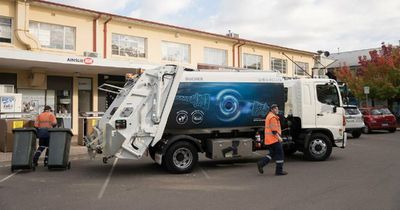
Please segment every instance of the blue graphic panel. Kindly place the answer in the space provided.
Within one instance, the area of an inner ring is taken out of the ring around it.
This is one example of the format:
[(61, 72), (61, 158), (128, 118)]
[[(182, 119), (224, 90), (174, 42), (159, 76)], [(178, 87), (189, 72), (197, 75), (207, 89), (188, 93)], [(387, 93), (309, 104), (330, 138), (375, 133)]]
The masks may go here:
[(271, 104), (275, 103), (279, 105), (282, 110), (284, 102), (284, 88), (282, 83), (242, 83), (204, 82), (198, 83), (184, 82), (179, 85), (178, 91), (171, 111), (169, 117), (167, 125), (167, 129), (192, 129), (242, 127), (263, 125), (263, 122), (254, 122), (254, 118), (264, 118)]

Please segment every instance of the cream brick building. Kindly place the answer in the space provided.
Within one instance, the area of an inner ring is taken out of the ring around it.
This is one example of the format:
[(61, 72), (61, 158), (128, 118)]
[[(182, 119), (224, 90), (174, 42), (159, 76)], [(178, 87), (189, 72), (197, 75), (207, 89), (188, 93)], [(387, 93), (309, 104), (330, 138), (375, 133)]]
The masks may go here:
[(0, 0), (0, 84), (11, 84), (15, 86), (15, 91), (23, 94), (23, 101), (25, 105), (30, 102), (35, 105), (33, 110), (38, 111), (46, 104), (52, 106), (59, 117), (69, 118), (74, 134), (78, 131), (78, 120), (79, 112), (90, 111), (103, 111), (112, 100), (113, 96), (96, 90), (98, 86), (104, 83), (123, 85), (125, 73), (134, 73), (141, 69), (149, 68), (167, 64), (176, 64), (194, 68), (218, 68), (222, 66), (266, 70), (277, 70), (289, 77), (302, 76), (306, 75), (291, 60), (296, 62), (311, 74), (311, 69), (314, 65), (313, 53), (244, 39), (233, 36), (228, 36), (159, 23), (111, 14), (44, 1), (28, 0)]

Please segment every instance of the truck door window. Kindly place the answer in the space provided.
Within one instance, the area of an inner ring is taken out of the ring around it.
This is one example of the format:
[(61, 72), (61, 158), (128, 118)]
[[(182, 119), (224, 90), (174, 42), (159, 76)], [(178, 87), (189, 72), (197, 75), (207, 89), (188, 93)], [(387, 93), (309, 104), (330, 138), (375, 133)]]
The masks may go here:
[(317, 93), (318, 101), (325, 104), (337, 106), (340, 106), (339, 95), (336, 86), (329, 84), (326, 84), (322, 85), (317, 85)]

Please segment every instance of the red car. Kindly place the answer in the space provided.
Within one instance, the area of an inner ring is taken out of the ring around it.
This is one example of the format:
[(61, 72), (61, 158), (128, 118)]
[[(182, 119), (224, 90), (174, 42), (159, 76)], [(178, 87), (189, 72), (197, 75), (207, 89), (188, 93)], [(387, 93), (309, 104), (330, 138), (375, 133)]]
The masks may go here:
[(363, 115), (365, 126), (362, 131), (364, 132), (362, 133), (370, 133), (372, 129), (373, 130), (387, 130), (392, 133), (396, 131), (397, 124), (396, 123), (396, 117), (386, 108), (382, 108), (371, 107), (367, 108), (360, 108), (360, 110)]

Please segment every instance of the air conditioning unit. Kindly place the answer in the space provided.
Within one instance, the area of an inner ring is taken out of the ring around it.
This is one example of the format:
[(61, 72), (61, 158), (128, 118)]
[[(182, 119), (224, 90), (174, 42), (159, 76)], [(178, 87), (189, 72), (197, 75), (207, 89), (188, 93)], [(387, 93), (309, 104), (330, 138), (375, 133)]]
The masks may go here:
[(237, 38), (239, 38), (239, 34), (235, 33), (228, 32), (230, 33), (226, 34), (228, 37)]
[(0, 85), (0, 93), (14, 93), (14, 85)]
[(96, 52), (84, 51), (84, 55), (85, 57), (98, 58), (99, 56), (98, 52)]

